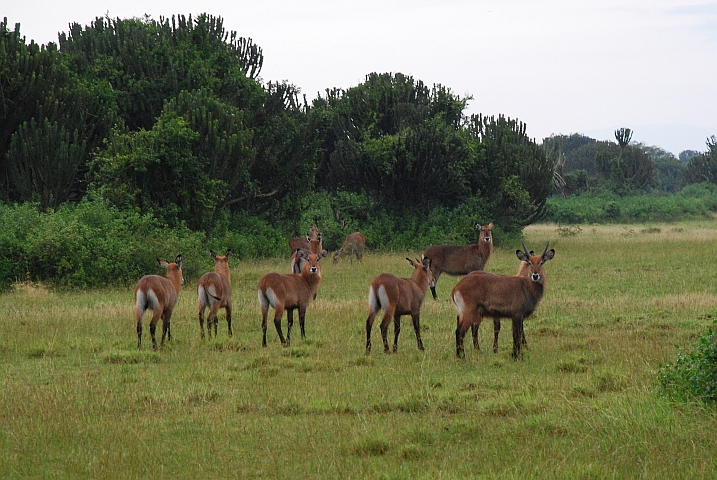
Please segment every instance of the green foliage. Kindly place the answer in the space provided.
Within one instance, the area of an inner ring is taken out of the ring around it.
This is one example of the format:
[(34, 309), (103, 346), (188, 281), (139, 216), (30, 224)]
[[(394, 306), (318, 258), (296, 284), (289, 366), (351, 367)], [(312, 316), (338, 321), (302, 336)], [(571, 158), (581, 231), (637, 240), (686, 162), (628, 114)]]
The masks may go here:
[(164, 227), (151, 216), (119, 211), (98, 202), (84, 201), (74, 207), (64, 206), (55, 211), (41, 213), (36, 205), (0, 206), (0, 219), (4, 227), (0, 235), (0, 286), (19, 281), (37, 281), (69, 286), (96, 287), (132, 283), (147, 273), (160, 273), (156, 263), (156, 257), (170, 259), (179, 254), (185, 254), (185, 276), (198, 275), (202, 237), (184, 228), (171, 229)]
[(466, 101), (438, 84), (430, 89), (421, 82), (401, 74), (372, 74), (367, 76), (363, 84), (341, 92), (328, 91), (325, 97), (314, 100), (311, 118), (323, 140), (323, 153), (320, 159), (318, 183), (327, 190), (341, 189), (356, 192), (366, 191), (376, 200), (402, 210), (408, 207), (426, 210), (438, 205), (456, 205), (468, 192), (464, 172), (471, 161), (469, 145), (458, 127)]
[(554, 168), (552, 160), (543, 149), (527, 136), (525, 123), (499, 115), (498, 118), (473, 115), (468, 120), (466, 128), (470, 136), (479, 143), (474, 147), (478, 153), (475, 163), (468, 174), (469, 184), (474, 195), (480, 195), (485, 201), (487, 210), (491, 212), (495, 222), (507, 231), (516, 231), (544, 217), (546, 202), (552, 191)]
[(674, 221), (679, 219), (702, 218), (708, 217), (717, 210), (717, 190), (709, 185), (701, 184), (688, 187), (673, 195), (644, 194), (625, 196), (605, 192), (598, 194), (586, 193), (566, 198), (554, 196), (548, 200), (546, 220), (563, 224), (663, 221)]
[(717, 330), (710, 329), (702, 335), (689, 351), (679, 349), (675, 360), (660, 366), (658, 373), (658, 382), (662, 392), (670, 397), (689, 400), (696, 399), (706, 402), (717, 402)]
[(1, 199), (7, 201), (38, 201), (42, 209), (53, 208), (68, 200), (79, 200), (85, 191), (82, 179), (90, 152), (99, 145), (108, 132), (114, 117), (111, 103), (102, 91), (87, 83), (64, 65), (55, 44), (39, 46), (33, 42), (26, 46), (17, 23), (14, 31), (8, 31), (6, 18), (0, 25), (0, 185)]
[(707, 182), (713, 184), (717, 183), (717, 137), (713, 136), (707, 141), (708, 150), (705, 153), (693, 156), (689, 160), (685, 169), (685, 180), (690, 184)]
[(127, 19), (97, 17), (87, 28), (73, 22), (68, 33), (61, 32), (59, 42), (67, 66), (94, 84), (107, 86), (111, 91), (117, 105), (119, 114), (130, 130), (150, 129), (162, 111), (165, 100), (176, 98), (181, 91), (208, 90), (221, 99), (238, 106), (251, 107), (256, 100), (256, 94), (262, 90), (255, 80), (259, 73), (263, 62), (262, 51), (251, 40), (238, 37), (235, 32), (226, 32), (220, 17), (202, 14), (194, 18), (181, 15), (155, 20), (148, 17)]
[(251, 134), (242, 124), (242, 112), (202, 92), (182, 92), (176, 101), (167, 102), (161, 117), (150, 131), (115, 133), (104, 151), (96, 156), (92, 164), (92, 192), (120, 208), (137, 209), (142, 212), (153, 212), (163, 221), (174, 227), (184, 221), (193, 230), (209, 231), (215, 223), (220, 208), (245, 189), (250, 190), (249, 169), (254, 153), (250, 146)]

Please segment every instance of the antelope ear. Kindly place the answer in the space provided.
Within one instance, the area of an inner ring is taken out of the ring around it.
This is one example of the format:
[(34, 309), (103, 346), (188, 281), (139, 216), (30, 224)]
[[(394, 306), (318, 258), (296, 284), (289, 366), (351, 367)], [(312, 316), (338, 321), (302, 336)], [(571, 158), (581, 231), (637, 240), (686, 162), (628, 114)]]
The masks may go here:
[(225, 254), (227, 262), (231, 257), (233, 254), (232, 250), (228, 248)]
[(476, 223), (474, 228), (478, 230), (482, 229), (481, 228), (481, 227), (480, 223)]
[(178, 255), (175, 259), (175, 263), (180, 270), (182, 269), (182, 255)]
[(415, 268), (416, 265), (414, 264), (413, 260), (409, 259), (411, 258), (406, 257), (406, 259), (411, 266), (411, 267)]
[(526, 256), (525, 252), (524, 252), (521, 250), (516, 250), (516, 255), (519, 260), (529, 262), (529, 257)]
[(296, 253), (298, 257), (303, 259), (307, 258), (307, 256), (306, 252), (302, 249), (298, 248), (296, 251)]
[(168, 268), (168, 262), (165, 261), (158, 258), (156, 258), (157, 262), (158, 263), (160, 267), (165, 268), (165, 269)]
[(490, 222), (487, 227), (490, 231), (493, 227), (493, 222)]
[(217, 256), (215, 252), (211, 250), (210, 251), (210, 255), (214, 262), (215, 261), (216, 263), (216, 258)]
[(549, 260), (553, 259), (555, 254), (555, 250), (553, 249), (551, 249), (543, 255), (543, 262), (549, 261)]
[(325, 248), (321, 253), (319, 257), (319, 261), (321, 258), (325, 258), (328, 254), (328, 252)]

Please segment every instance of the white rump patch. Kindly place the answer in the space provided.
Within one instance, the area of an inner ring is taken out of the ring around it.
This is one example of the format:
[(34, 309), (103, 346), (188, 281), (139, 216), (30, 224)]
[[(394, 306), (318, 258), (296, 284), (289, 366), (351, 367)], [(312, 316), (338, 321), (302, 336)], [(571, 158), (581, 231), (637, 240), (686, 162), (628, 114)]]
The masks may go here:
[(380, 307), (385, 310), (388, 306), (389, 304), (389, 300), (385, 289), (383, 285), (380, 285), (378, 289), (377, 295), (380, 303)]
[(278, 302), (278, 301), (277, 297), (273, 289), (269, 287), (263, 293), (264, 296), (270, 305), (275, 309)]
[(465, 307), (465, 304), (464, 299), (461, 294), (460, 291), (456, 291), (453, 296), (453, 301), (459, 315), (461, 315)]
[(379, 302), (375, 292), (372, 285), (369, 289), (368, 305), (371, 312), (376, 313), (380, 310), (381, 306)]

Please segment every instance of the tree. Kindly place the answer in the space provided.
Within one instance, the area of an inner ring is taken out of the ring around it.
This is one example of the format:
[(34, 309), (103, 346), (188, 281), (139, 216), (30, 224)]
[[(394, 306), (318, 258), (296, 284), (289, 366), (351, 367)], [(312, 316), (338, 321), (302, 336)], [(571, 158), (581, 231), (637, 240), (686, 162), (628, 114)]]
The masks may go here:
[(484, 198), (494, 216), (494, 221), (506, 230), (517, 230), (544, 217), (547, 198), (551, 195), (554, 175), (553, 160), (546, 154), (545, 150), (526, 135), (526, 125), (522, 122), (499, 115), (498, 118), (472, 114), (468, 121), (466, 127), (469, 134), (478, 143), (475, 147), (478, 152), (477, 161), (468, 174), (472, 192)]
[(42, 209), (53, 208), (68, 200), (78, 200), (84, 193), (84, 176), (90, 153), (101, 143), (113, 121), (114, 115), (111, 104), (103, 92), (84, 82), (65, 66), (55, 44), (39, 46), (32, 41), (28, 46), (20, 33), (20, 25), (16, 23), (14, 32), (8, 31), (6, 18), (0, 25), (0, 162), (0, 184), (4, 200), (23, 201), (38, 200)]
[(262, 50), (249, 39), (238, 37), (236, 32), (225, 32), (222, 18), (202, 14), (194, 18), (181, 15), (156, 21), (148, 17), (122, 20), (98, 17), (85, 29), (77, 23), (71, 24), (69, 33), (60, 35), (60, 47), (68, 67), (94, 84), (100, 85), (112, 92), (121, 118), (130, 130), (151, 129), (161, 113), (165, 100), (176, 98), (181, 91), (207, 90), (218, 98), (241, 108), (254, 108), (260, 105), (257, 100), (261, 95), (261, 88), (257, 81), (263, 62)]
[(460, 129), (462, 111), (465, 107), (465, 101), (440, 85), (429, 88), (420, 81), (401, 74), (372, 74), (359, 86), (343, 91), (327, 91), (325, 96), (314, 101), (311, 115), (322, 150), (320, 159), (318, 180), (321, 186), (329, 190), (340, 189), (356, 192), (366, 191), (375, 199), (387, 205), (394, 205), (403, 210), (409, 207), (426, 209), (436, 205), (455, 205), (468, 192), (464, 174), (471, 160), (467, 139)]
[(615, 131), (615, 137), (618, 143), (609, 145), (598, 151), (595, 157), (595, 164), (603, 178), (607, 181), (609, 188), (619, 193), (626, 193), (636, 190), (644, 190), (654, 185), (655, 181), (655, 164), (639, 147), (629, 144), (633, 132), (625, 127)]
[(717, 136), (712, 136), (706, 140), (707, 151), (699, 155), (692, 156), (686, 166), (685, 171), (685, 181), (689, 184), (706, 182), (709, 183), (717, 183)]

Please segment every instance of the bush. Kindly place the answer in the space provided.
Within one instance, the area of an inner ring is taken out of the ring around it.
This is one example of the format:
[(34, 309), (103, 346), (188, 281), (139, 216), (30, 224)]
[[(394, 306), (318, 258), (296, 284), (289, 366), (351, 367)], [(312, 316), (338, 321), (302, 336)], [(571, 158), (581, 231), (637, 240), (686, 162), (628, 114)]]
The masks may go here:
[(581, 224), (600, 223), (670, 221), (708, 217), (717, 210), (717, 188), (713, 185), (700, 184), (691, 186), (674, 195), (652, 194), (641, 194), (621, 197), (611, 193), (594, 194), (590, 193), (565, 198), (555, 197), (548, 198), (546, 221), (564, 224)]
[(674, 362), (661, 365), (658, 374), (658, 381), (662, 393), (670, 397), (683, 400), (698, 399), (707, 402), (717, 401), (717, 331), (710, 329), (706, 334), (702, 335), (690, 351), (679, 351)]
[(97, 287), (129, 284), (149, 273), (161, 273), (156, 261), (156, 256), (171, 261), (177, 253), (185, 256), (184, 277), (198, 275), (203, 264), (199, 259), (204, 237), (181, 227), (170, 229), (160, 224), (154, 217), (131, 212), (122, 212), (97, 201), (84, 201), (77, 205), (60, 207), (57, 211), (40, 213), (36, 205), (0, 206), (0, 222), (4, 227), (0, 235), (0, 285), (6, 286), (17, 281), (30, 281), (49, 282), (61, 286)]

